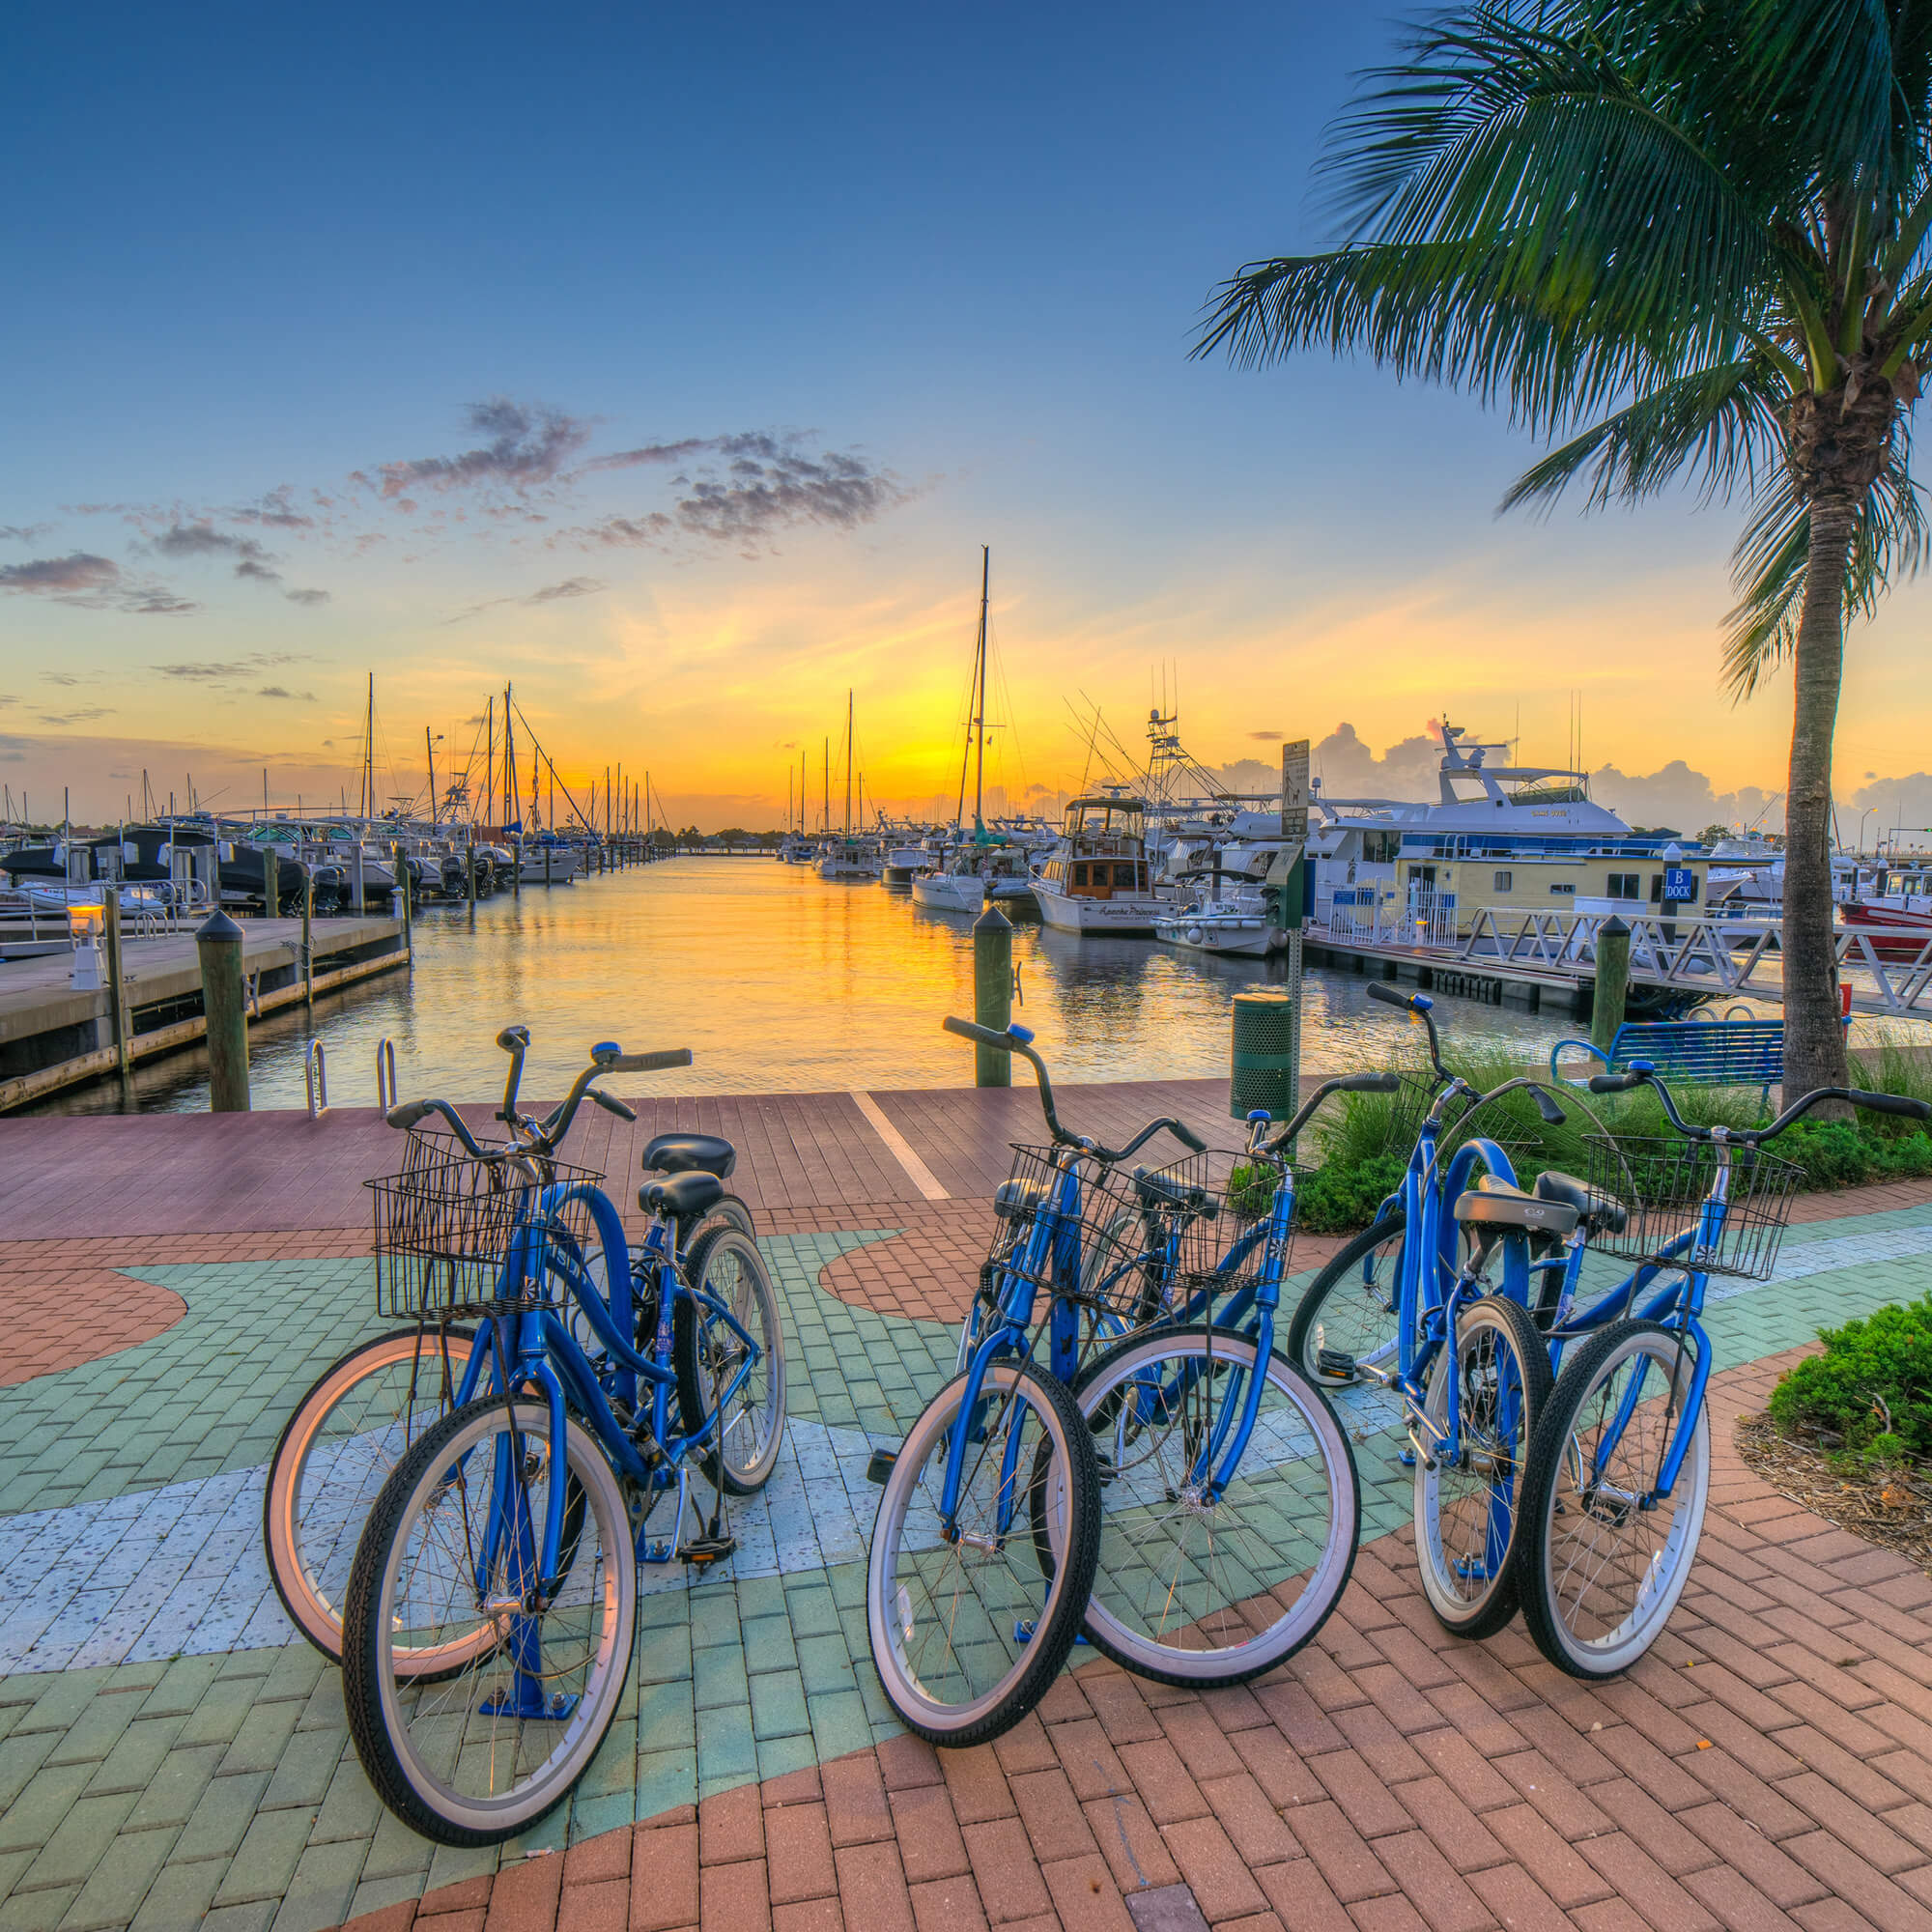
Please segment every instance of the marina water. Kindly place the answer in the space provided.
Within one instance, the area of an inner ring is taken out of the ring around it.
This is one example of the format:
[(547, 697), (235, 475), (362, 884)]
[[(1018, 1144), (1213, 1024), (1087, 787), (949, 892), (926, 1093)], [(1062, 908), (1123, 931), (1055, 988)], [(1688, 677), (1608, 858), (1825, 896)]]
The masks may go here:
[[(464, 905), (430, 905), (416, 912), (414, 967), (317, 1003), (313, 1022), (297, 1007), (251, 1028), (252, 1098), (258, 1108), (304, 1105), (303, 1052), (312, 1032), (324, 1040), (332, 1105), (373, 1106), (378, 1042), (394, 1039), (400, 1094), (479, 1101), (499, 1096), (505, 1063), (493, 1038), (504, 1024), (526, 1023), (534, 1036), (523, 1091), (528, 1099), (560, 1097), (594, 1041), (615, 1039), (631, 1050), (689, 1045), (695, 1065), (639, 1083), (658, 1092), (773, 1092), (971, 1085), (974, 1055), (939, 1029), (944, 1014), (973, 1012), (971, 914), (929, 914), (878, 884), (836, 884), (768, 858), (687, 858), (479, 902), (472, 930)], [(1178, 952), (1144, 939), (1071, 936), (1021, 917), (1013, 942), (1023, 996), (1015, 1016), (1036, 1030), (1056, 1077), (1076, 1081), (1214, 1077), (1229, 1070), (1232, 995), (1279, 980), (1279, 962)], [(1304, 1065), (1324, 1070), (1382, 1064), (1403, 1044), (1407, 1021), (1365, 1000), (1365, 979), (1310, 969), (1305, 986)], [(1529, 1056), (1585, 1029), (1567, 1013), (1530, 1013), (1442, 997), (1437, 1008), (1451, 1041), (1510, 1043)], [(140, 1068), (135, 1096), (140, 1110), (200, 1111), (208, 1106), (206, 1062), (195, 1050)], [(113, 1111), (117, 1091), (109, 1081), (62, 1095), (38, 1112)]]

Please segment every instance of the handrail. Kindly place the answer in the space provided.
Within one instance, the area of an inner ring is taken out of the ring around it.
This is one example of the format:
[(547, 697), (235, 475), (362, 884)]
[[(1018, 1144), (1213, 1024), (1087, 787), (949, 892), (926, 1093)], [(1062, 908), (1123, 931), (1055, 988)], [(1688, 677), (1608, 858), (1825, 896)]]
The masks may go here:
[(311, 1120), (320, 1118), (328, 1112), (325, 1047), (323, 1039), (318, 1036), (308, 1039), (304, 1055), (304, 1076), (307, 1112)]
[(376, 1050), (377, 1107), (385, 1112), (398, 1104), (396, 1059), (394, 1041), (387, 1036), (378, 1041)]

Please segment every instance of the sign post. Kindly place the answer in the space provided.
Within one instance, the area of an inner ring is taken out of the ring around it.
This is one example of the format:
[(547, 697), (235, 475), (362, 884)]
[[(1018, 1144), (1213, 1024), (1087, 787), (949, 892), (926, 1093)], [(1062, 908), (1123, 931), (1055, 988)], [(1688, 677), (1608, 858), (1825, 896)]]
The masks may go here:
[[(1306, 895), (1306, 847), (1310, 787), (1311, 742), (1306, 739), (1284, 744), (1282, 757), (1281, 850), (1271, 866), (1266, 879), (1272, 923), (1286, 934), (1283, 995), (1287, 1005), (1285, 1038), (1276, 1049), (1287, 1057), (1277, 1090), (1290, 1117), (1298, 1104), (1301, 1060), (1304, 902)], [(1239, 1037), (1243, 1009), (1236, 1007), (1236, 1080), (1230, 1101), (1238, 1115), (1247, 1103), (1238, 1075), (1247, 1043)]]

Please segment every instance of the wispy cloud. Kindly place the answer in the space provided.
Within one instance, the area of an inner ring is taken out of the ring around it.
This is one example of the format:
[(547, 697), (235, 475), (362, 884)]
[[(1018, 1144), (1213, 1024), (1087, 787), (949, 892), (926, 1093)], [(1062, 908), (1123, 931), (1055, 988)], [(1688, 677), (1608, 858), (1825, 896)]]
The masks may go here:
[(381, 464), (373, 473), (355, 472), (355, 479), (385, 499), (406, 507), (412, 492), (445, 492), (476, 486), (497, 486), (519, 493), (554, 481), (589, 440), (588, 423), (543, 405), (524, 405), (500, 396), (469, 407), (465, 415), (469, 433), (487, 440), (455, 456), (437, 456)]
[(304, 606), (317, 606), (330, 601), (331, 593), (326, 589), (310, 587), (289, 589), (284, 593), (286, 601)]
[(464, 622), (489, 610), (510, 605), (532, 608), (597, 593), (607, 587), (601, 580), (584, 577), (574, 577), (555, 584), (544, 586), (525, 596), (489, 599), (469, 607), (442, 621), (445, 627)]
[(267, 669), (309, 661), (305, 653), (257, 653), (242, 659), (231, 661), (200, 660), (156, 665), (152, 668), (156, 674), (180, 682), (217, 682), (249, 678)]
[(56, 526), (51, 524), (34, 524), (23, 526), (0, 525), (0, 541), (14, 541), (29, 543), (49, 532)]
[(294, 508), (292, 487), (284, 485), (265, 494), (254, 502), (230, 509), (226, 514), (233, 520), (284, 529), (306, 529), (314, 526), (317, 519)]
[(1259, 741), (1278, 741), (1285, 738), (1286, 733), (1273, 729), (1250, 730), (1246, 735), (1249, 739)]
[(856, 452), (813, 449), (804, 437), (773, 432), (750, 432), (639, 447), (594, 460), (584, 468), (602, 469), (659, 465), (687, 465), (689, 471), (672, 478), (685, 492), (668, 508), (635, 516), (612, 516), (563, 534), (586, 546), (659, 546), (677, 536), (691, 536), (737, 544), (751, 554), (783, 529), (810, 525), (854, 530), (908, 500), (915, 494), (895, 475)]
[(113, 714), (113, 707), (87, 707), (65, 714), (40, 714), (37, 721), (44, 726), (63, 727), (78, 724), (92, 722)]
[(312, 703), (316, 700), (314, 692), (294, 693), (276, 684), (258, 689), (255, 696), (260, 698)]
[(160, 583), (128, 578), (112, 559), (78, 551), (62, 557), (36, 559), (17, 565), (0, 566), (0, 591), (45, 595), (60, 603), (89, 609), (121, 611), (136, 614), (174, 614), (200, 608)]
[[(239, 580), (279, 588), (285, 582), (274, 555), (258, 539), (220, 529), (205, 519), (185, 524), (177, 522), (152, 541), (151, 547), (156, 554), (175, 558), (235, 558), (233, 575)], [(305, 607), (328, 602), (330, 593), (320, 588), (284, 589), (285, 600)], [(283, 523), (309, 522), (290, 514)], [(258, 521), (278, 521), (263, 513)]]

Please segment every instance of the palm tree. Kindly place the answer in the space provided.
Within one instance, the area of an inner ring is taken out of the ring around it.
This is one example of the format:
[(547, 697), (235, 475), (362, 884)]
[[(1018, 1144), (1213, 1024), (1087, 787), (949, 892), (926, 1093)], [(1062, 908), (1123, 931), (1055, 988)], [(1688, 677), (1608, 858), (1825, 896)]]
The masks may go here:
[(1215, 291), (1196, 351), (1257, 366), (1317, 345), (1469, 389), (1554, 446), (1509, 490), (1504, 506), (1549, 501), (1577, 483), (1592, 507), (1634, 501), (1684, 483), (1749, 504), (1732, 563), (1739, 599), (1727, 621), (1722, 681), (1742, 700), (1788, 658), (1795, 671), (1783, 924), (1787, 1091), (1846, 1082), (1846, 1054), (1837, 1009), (1830, 871), (1832, 754), (1846, 623), (1921, 560), (1927, 533), (1909, 462), (1909, 417), (1932, 341), (1932, 0), (1546, 0), (1546, 4), (1464, 5), (1409, 33), (1398, 63), (1373, 72), (1332, 132), (1323, 169), (1336, 186), (1347, 244), (1327, 253), (1252, 263)]

